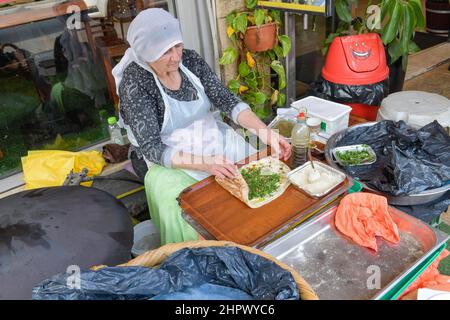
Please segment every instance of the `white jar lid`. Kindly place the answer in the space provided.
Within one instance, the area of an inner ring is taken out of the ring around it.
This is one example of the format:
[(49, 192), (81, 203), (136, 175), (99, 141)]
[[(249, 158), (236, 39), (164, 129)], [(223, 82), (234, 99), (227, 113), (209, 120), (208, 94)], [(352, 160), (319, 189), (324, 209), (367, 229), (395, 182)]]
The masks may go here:
[(318, 118), (317, 118), (312, 117), (307, 119), (306, 124), (311, 127), (318, 126), (321, 124), (321, 120)]

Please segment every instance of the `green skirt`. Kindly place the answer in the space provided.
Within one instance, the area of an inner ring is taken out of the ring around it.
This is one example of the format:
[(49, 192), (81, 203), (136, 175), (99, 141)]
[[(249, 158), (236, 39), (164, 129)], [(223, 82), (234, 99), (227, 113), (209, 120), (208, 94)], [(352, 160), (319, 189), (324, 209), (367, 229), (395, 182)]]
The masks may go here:
[(161, 245), (169, 243), (182, 242), (192, 240), (198, 240), (198, 234), (181, 216), (182, 211), (178, 203), (177, 199), (180, 193), (186, 188), (198, 181), (179, 169), (170, 169), (155, 164), (150, 167), (145, 177), (145, 190), (151, 218), (153, 222), (159, 230), (161, 235)]

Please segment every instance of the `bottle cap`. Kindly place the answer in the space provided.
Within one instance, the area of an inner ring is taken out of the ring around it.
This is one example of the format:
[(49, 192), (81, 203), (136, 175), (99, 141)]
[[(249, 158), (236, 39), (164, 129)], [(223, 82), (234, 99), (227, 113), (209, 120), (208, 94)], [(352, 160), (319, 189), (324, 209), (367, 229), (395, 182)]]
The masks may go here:
[(305, 118), (305, 113), (304, 112), (300, 112), (297, 116), (297, 118)]
[(108, 124), (112, 125), (117, 123), (117, 121), (116, 117), (110, 117), (107, 119), (108, 123)]

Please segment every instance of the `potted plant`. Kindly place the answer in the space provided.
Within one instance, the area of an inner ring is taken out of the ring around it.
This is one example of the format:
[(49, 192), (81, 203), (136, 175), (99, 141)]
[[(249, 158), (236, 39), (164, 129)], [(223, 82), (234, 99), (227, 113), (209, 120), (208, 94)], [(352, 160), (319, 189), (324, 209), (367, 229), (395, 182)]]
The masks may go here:
[(229, 81), (228, 88), (243, 99), (263, 121), (268, 122), (273, 114), (273, 107), (280, 107), (285, 105), (286, 97), (283, 92), (286, 85), (285, 69), (280, 60), (286, 57), (291, 47), (291, 42), (288, 36), (279, 34), (281, 19), (278, 11), (256, 8), (257, 0), (245, 0), (246, 11), (233, 11), (226, 16), (227, 34), (233, 44), (225, 50), (219, 62), (222, 66), (238, 63), (238, 73), (235, 78)]
[(408, 55), (421, 50), (413, 41), (415, 29), (423, 30), (425, 26), (425, 20), (422, 9), (421, 0), (381, 0), (378, 5), (380, 10), (380, 15), (379, 24), (375, 23), (376, 13), (366, 11), (366, 15), (362, 17), (357, 17), (353, 18), (351, 14), (351, 5), (359, 2), (356, 0), (336, 0), (335, 4), (336, 8), (336, 12), (340, 20), (338, 27), (335, 33), (330, 34), (325, 41), (322, 52), (326, 54), (328, 48), (331, 43), (337, 36), (341, 36), (353, 34), (359, 34), (367, 32), (375, 32), (379, 33), (385, 47), (388, 62), (390, 70), (390, 93), (402, 90), (408, 59)]

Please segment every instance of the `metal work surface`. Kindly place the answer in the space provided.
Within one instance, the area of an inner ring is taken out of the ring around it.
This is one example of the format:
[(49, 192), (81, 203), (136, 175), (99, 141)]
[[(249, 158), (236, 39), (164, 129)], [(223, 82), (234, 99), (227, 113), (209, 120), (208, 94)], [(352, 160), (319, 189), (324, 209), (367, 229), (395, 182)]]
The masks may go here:
[[(377, 240), (378, 252), (360, 246), (339, 232), (334, 225), (334, 218), (337, 207), (333, 207), (310, 222), (298, 228), (264, 248), (263, 251), (273, 256), (296, 270), (312, 287), (321, 299), (353, 299), (358, 300), (379, 298), (419, 264), (423, 261), (445, 242), (448, 237), (438, 230), (434, 230), (420, 221), (391, 207), (390, 212), (399, 229), (400, 237), (400, 243), (395, 245), (379, 238)], [(379, 270), (381, 286), (377, 289), (367, 287), (374, 283), (372, 275)]]

